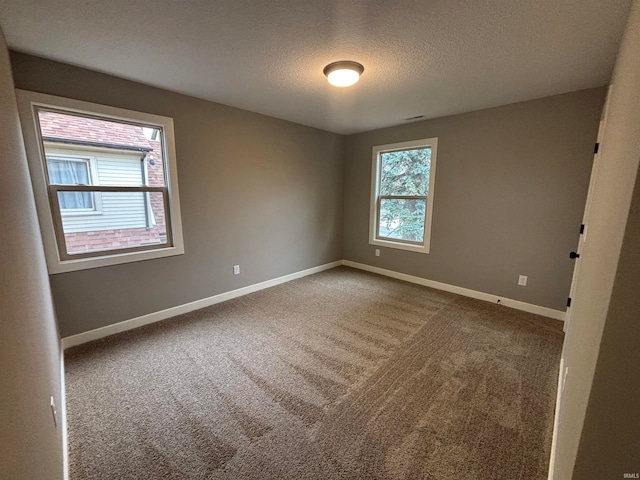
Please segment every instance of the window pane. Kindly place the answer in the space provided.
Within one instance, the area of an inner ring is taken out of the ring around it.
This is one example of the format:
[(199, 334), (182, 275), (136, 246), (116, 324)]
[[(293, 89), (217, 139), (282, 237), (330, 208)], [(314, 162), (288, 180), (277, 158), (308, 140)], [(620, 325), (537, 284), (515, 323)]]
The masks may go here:
[[(50, 182), (51, 184), (68, 185), (90, 185), (89, 165), (87, 160), (76, 160), (53, 158), (47, 158), (47, 166)], [(93, 195), (89, 192), (64, 192), (59, 196), (60, 206), (61, 210), (93, 210), (94, 206)]]
[[(167, 244), (167, 234), (163, 196), (163, 192), (89, 192), (89, 194), (100, 195), (101, 203), (101, 214), (83, 214), (67, 215), (62, 217), (63, 230), (68, 254), (74, 254), (136, 247), (148, 245), (160, 245)], [(59, 198), (66, 194), (76, 192), (58, 192)]]
[(61, 192), (59, 196), (60, 208), (64, 211), (88, 210), (93, 211), (94, 209), (93, 195), (89, 192)]
[[(163, 149), (164, 131), (154, 126), (138, 125), (112, 120), (93, 118), (71, 113), (43, 110), (38, 110), (38, 116), (46, 157), (58, 156), (67, 157), (76, 155), (88, 157), (88, 172), (95, 172), (95, 177), (90, 184), (106, 186), (165, 186)], [(59, 183), (54, 180), (50, 169), (50, 183)]]
[(90, 185), (88, 162), (84, 160), (73, 160), (67, 159), (47, 158), (47, 165), (51, 184), (72, 185)]
[(381, 154), (381, 181), (379, 195), (417, 195), (424, 196), (428, 195), (431, 157), (431, 147), (416, 149), (391, 152), (386, 152)]
[(381, 199), (380, 202), (378, 237), (384, 237), (394, 239), (416, 242), (422, 242), (424, 239), (424, 228), (426, 204), (426, 199)]

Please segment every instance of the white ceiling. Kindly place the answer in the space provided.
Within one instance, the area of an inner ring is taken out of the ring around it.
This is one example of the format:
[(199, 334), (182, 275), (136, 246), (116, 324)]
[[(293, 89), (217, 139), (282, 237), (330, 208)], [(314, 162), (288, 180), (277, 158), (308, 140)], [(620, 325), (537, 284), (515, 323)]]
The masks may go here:
[[(0, 0), (0, 23), (10, 46), (17, 50), (89, 68), (163, 88), (340, 133), (350, 133), (403, 123), (405, 118), (420, 115), (432, 118), (602, 85), (609, 80), (631, 0), (192, 0)], [(345, 59), (359, 61), (366, 69), (359, 83), (343, 90), (329, 85), (321, 71), (327, 63)]]

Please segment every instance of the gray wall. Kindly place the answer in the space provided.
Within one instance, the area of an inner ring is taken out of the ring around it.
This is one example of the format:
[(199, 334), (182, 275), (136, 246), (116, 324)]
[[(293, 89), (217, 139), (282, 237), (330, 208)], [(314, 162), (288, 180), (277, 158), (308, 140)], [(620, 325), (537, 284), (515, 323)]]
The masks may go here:
[[(337, 260), (342, 259), (342, 201), (344, 137), (334, 134), (234, 108), (181, 95), (98, 73), (14, 52), (11, 57), (17, 88), (173, 117), (174, 121), (185, 247), (185, 255), (50, 276), (61, 335), (67, 336), (185, 303)], [(233, 264), (241, 264), (241, 276), (232, 276)]]
[(0, 478), (10, 480), (63, 479), (62, 427), (55, 428), (50, 407), (50, 395), (54, 397), (61, 415), (61, 356), (50, 291), (18, 115), (8, 54), (3, 34), (0, 29), (0, 172), (0, 245), (0, 373)]
[[(597, 88), (505, 106), (347, 136), (345, 160), (344, 217), (344, 253), (346, 259), (559, 310), (565, 310), (573, 268), (568, 252), (576, 248), (584, 208), (600, 115), (605, 95), (605, 88)], [(430, 137), (439, 138), (431, 249), (431, 253), (423, 254), (381, 247), (381, 257), (374, 257), (374, 247), (368, 244), (369, 206), (373, 146)], [(517, 287), (518, 274), (529, 276), (528, 287)]]

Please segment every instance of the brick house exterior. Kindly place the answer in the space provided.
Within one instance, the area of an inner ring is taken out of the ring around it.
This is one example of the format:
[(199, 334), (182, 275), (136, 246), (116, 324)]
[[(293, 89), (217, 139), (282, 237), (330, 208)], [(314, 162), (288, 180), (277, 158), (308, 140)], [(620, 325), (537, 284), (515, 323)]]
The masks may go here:
[[(139, 150), (141, 161), (146, 162), (147, 182), (149, 186), (165, 186), (161, 139), (150, 139), (145, 136), (142, 127), (138, 126), (53, 112), (41, 111), (38, 116), (46, 152), (48, 145), (52, 148), (72, 145), (81, 154), (83, 144), (88, 145), (86, 149), (97, 148), (110, 149), (115, 152), (126, 149)], [(96, 250), (105, 250), (152, 244), (162, 243), (166, 241), (165, 212), (161, 193), (152, 193), (149, 197), (150, 212), (155, 224), (136, 228), (104, 228), (96, 229), (88, 227), (86, 231), (65, 232), (65, 239), (68, 253), (79, 253)], [(66, 217), (63, 212), (63, 224)], [(115, 186), (106, 184), (101, 186)]]

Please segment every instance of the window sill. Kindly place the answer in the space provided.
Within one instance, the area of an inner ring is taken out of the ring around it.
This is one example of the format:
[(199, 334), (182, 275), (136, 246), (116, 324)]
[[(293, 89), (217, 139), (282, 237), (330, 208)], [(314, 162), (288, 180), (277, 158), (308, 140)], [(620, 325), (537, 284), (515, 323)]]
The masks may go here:
[(93, 258), (83, 258), (51, 262), (48, 262), (48, 268), (49, 274), (56, 274), (82, 270), (142, 261), (184, 254), (184, 247), (173, 246), (175, 247), (162, 248), (155, 250), (148, 250), (139, 252), (116, 253)]
[(103, 212), (101, 210), (97, 210), (75, 211), (66, 211), (62, 210), (61, 213), (62, 218), (68, 217), (91, 216), (103, 215)]
[(385, 247), (403, 250), (410, 251), (418, 253), (429, 254), (429, 245), (418, 245), (386, 240), (376, 239), (370, 239), (368, 244), (372, 245)]

